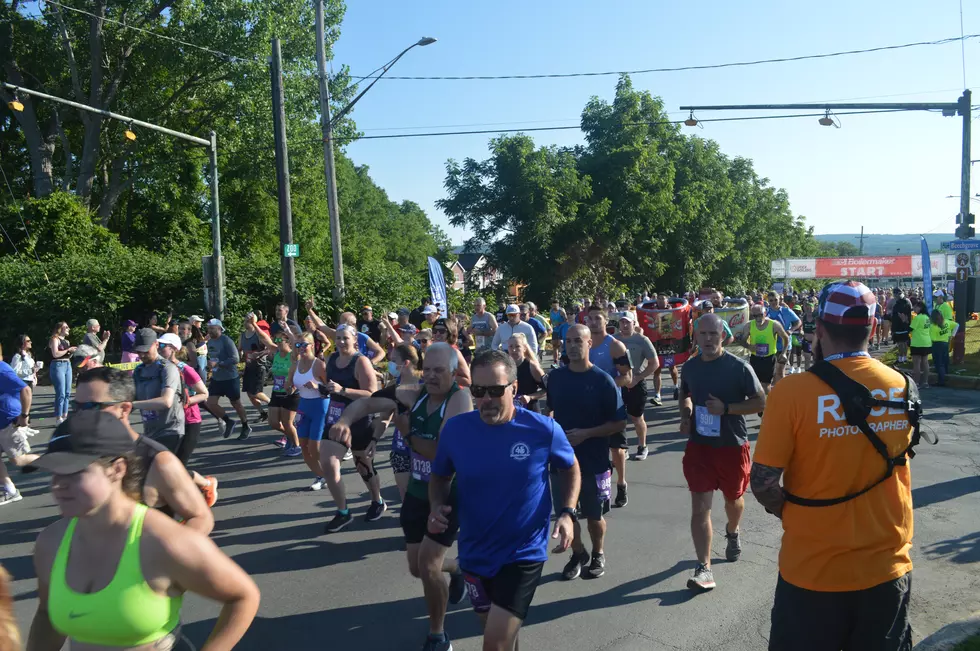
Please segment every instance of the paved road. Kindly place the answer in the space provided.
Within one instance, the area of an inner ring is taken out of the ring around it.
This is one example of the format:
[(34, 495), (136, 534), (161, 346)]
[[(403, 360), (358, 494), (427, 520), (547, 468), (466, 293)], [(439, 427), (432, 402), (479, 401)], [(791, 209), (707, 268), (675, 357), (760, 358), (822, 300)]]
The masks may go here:
[[(255, 578), (263, 593), (260, 614), (238, 649), (364, 649), (383, 651), (419, 648), (427, 627), (420, 586), (407, 572), (397, 514), (397, 495), (386, 460), (381, 466), (385, 497), (395, 506), (378, 522), (368, 524), (358, 518), (348, 530), (333, 536), (321, 536), (322, 526), (333, 510), (328, 492), (306, 492), (310, 477), (301, 460), (280, 460), (265, 427), (246, 443), (222, 441), (213, 420), (207, 421), (194, 465), (199, 470), (221, 476), (214, 540)], [(558, 581), (565, 558), (551, 558), (522, 634), (522, 648), (544, 651), (562, 649), (614, 651), (679, 649), (748, 651), (766, 647), (780, 533), (779, 523), (749, 497), (743, 526), (743, 557), (735, 564), (724, 562), (724, 538), (713, 544), (717, 589), (707, 595), (691, 596), (684, 585), (694, 566), (689, 530), (689, 500), (680, 465), (685, 440), (677, 433), (676, 403), (668, 399), (663, 407), (649, 410), (651, 457), (644, 462), (629, 462), (630, 505), (609, 515), (606, 575), (598, 580)], [(940, 445), (922, 447), (912, 466), (916, 520), (912, 619), (917, 639), (980, 608), (980, 412), (976, 393), (934, 389), (927, 392), (927, 427), (941, 435)], [(58, 517), (42, 477), (31, 475), (18, 482), (26, 499), (0, 509), (0, 560), (13, 573), (16, 613), (25, 632), (37, 603), (31, 555), (37, 531)], [(184, 633), (198, 646), (206, 639), (219, 609), (193, 596), (184, 600)], [(477, 620), (465, 603), (451, 609), (446, 624), (458, 650), (480, 649)], [(355, 516), (363, 515), (367, 502), (362, 483), (348, 463), (344, 475)], [(723, 510), (717, 508), (714, 519), (716, 531), (724, 525)], [(50, 415), (40, 435), (42, 442), (50, 435)], [(749, 422), (754, 437), (759, 422), (753, 416)], [(41, 395), (38, 404), (51, 404), (49, 395)]]

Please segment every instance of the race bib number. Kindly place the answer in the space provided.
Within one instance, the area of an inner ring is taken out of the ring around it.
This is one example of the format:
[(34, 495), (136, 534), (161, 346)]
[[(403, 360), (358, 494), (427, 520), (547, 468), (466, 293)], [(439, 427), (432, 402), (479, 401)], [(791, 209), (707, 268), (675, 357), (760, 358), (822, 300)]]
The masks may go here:
[(600, 501), (609, 501), (611, 494), (611, 470), (608, 470), (603, 473), (597, 474), (595, 477), (597, 485), (598, 495)]
[(675, 365), (675, 360), (674, 355), (665, 355), (664, 358), (664, 366), (669, 369)]
[(479, 613), (488, 611), (491, 606), (491, 601), (485, 587), (480, 579), (464, 573), (464, 580), (468, 596), (475, 611)]
[(294, 419), (294, 425), (298, 425), (303, 421), (304, 417), (302, 413), (297, 411), (295, 416)]
[(331, 401), (327, 410), (327, 414), (326, 425), (334, 425), (339, 419), (346, 406), (344, 403), (339, 403), (335, 401)]
[(154, 410), (141, 410), (142, 422), (147, 423), (155, 421), (158, 419), (158, 413)]
[(428, 483), (431, 472), (431, 460), (424, 458), (416, 452), (412, 450), (411, 457), (411, 468), (412, 477), (416, 480)]
[(480, 348), (488, 345), (487, 341), (487, 337), (479, 335), (475, 335), (475, 342), (477, 347)]
[(285, 388), (286, 376), (278, 376), (274, 377), (273, 388), (273, 392), (281, 393), (285, 392)]
[(763, 357), (769, 356), (770, 352), (770, 348), (769, 344), (756, 344), (756, 356)]
[(392, 445), (392, 449), (397, 451), (404, 452), (409, 451), (400, 432), (396, 428), (393, 435)]
[(696, 430), (699, 435), (710, 437), (720, 437), (720, 432), (721, 419), (720, 415), (711, 414), (705, 406), (695, 406), (696, 424)]

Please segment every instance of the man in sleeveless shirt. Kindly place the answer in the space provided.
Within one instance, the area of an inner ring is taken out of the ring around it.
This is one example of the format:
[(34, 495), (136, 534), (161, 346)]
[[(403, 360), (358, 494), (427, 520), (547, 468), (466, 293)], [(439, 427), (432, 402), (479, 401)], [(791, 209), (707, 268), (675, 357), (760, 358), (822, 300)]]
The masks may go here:
[[(622, 341), (607, 333), (607, 315), (599, 302), (589, 307), (588, 326), (590, 330), (592, 343), (589, 353), (590, 362), (613, 378), (616, 386), (620, 388), (629, 387), (632, 381), (632, 369), (627, 347)], [(609, 436), (609, 446), (611, 451), (612, 463), (617, 475), (617, 491), (614, 506), (618, 508), (625, 507), (628, 503), (626, 475), (626, 461), (628, 445), (624, 431), (614, 433)]]
[[(411, 452), (411, 475), (399, 518), (405, 536), (409, 569), (412, 575), (422, 580), (429, 617), (429, 633), (422, 651), (451, 651), (452, 645), (444, 629), (448, 601), (458, 604), (462, 599), (465, 587), (456, 559), (447, 559), (447, 553), (455, 541), (458, 530), (458, 519), (451, 513), (448, 529), (438, 534), (427, 531), (430, 512), (428, 485), (432, 461), (436, 455), (439, 435), (446, 421), (453, 416), (474, 410), (469, 391), (453, 382), (458, 359), (456, 352), (449, 344), (437, 342), (429, 345), (424, 358), (422, 384), (415, 386), (402, 385), (389, 387), (349, 405), (331, 428), (330, 435), (334, 439), (349, 436), (351, 424), (371, 414), (396, 411), (395, 423)], [(448, 586), (444, 575), (447, 571), (451, 576)]]
[(481, 297), (474, 299), (474, 312), (470, 319), (470, 326), (467, 330), (467, 333), (474, 338), (475, 345), (477, 350), (482, 348), (489, 347), (497, 328), (497, 322), (494, 316), (486, 311), (486, 301)]

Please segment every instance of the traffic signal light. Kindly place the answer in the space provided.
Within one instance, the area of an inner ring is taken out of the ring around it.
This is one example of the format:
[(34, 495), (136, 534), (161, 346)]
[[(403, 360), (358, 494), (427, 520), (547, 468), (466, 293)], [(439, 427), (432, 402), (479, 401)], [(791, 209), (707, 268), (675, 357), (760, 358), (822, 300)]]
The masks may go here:
[(971, 213), (962, 218), (958, 214), (958, 220), (959, 224), (956, 229), (955, 234), (958, 239), (973, 239), (975, 236), (975, 215)]

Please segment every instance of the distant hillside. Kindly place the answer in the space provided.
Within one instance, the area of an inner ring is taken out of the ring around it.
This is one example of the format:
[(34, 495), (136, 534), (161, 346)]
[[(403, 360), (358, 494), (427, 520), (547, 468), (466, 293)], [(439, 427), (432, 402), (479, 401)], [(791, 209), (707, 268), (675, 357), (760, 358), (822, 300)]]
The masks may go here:
[[(864, 255), (884, 255), (901, 253), (903, 256), (920, 252), (920, 240), (918, 234), (865, 234), (864, 243)], [(820, 242), (848, 242), (856, 247), (860, 244), (858, 232), (847, 234), (822, 234), (813, 236)], [(939, 251), (941, 242), (956, 239), (953, 234), (927, 234), (926, 239), (932, 252)]]

